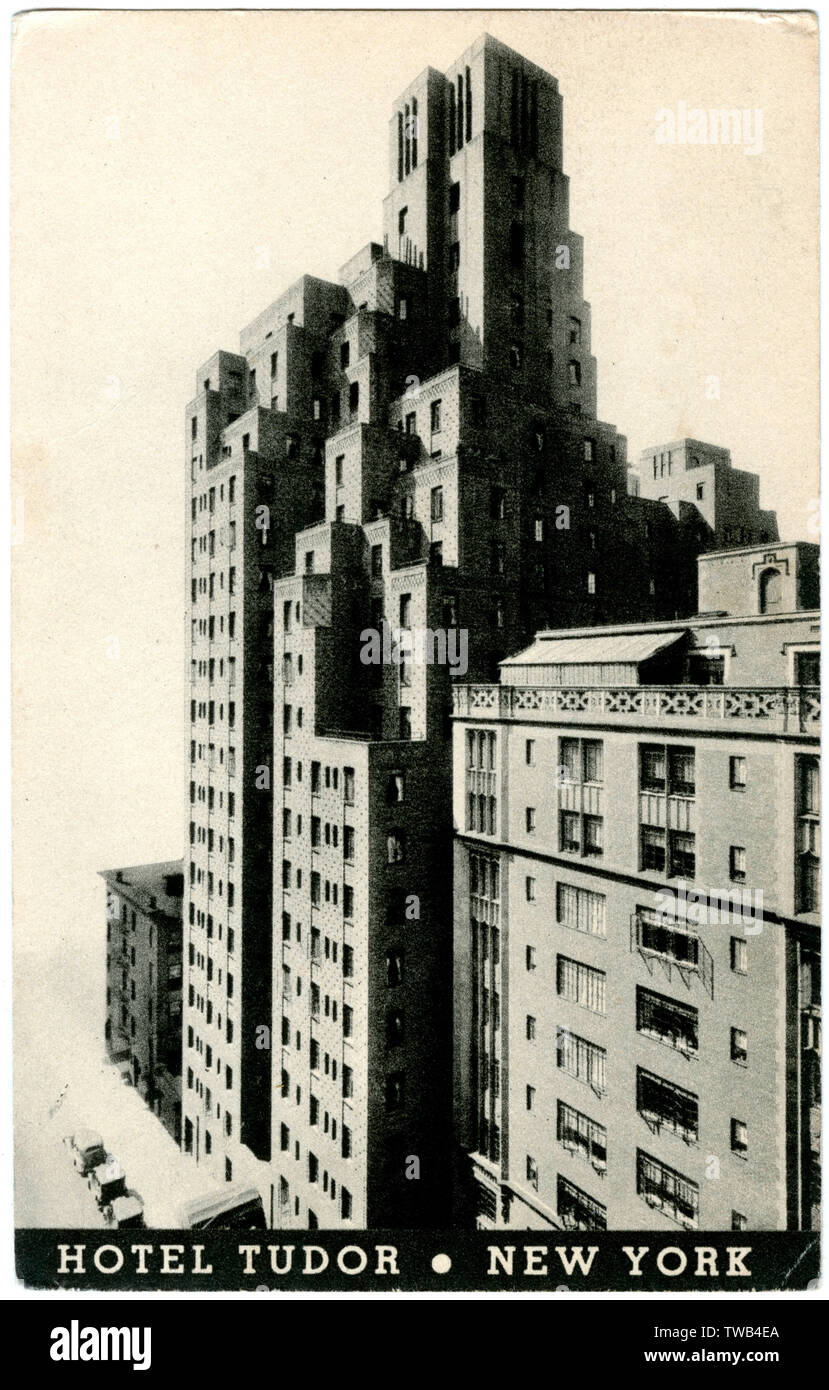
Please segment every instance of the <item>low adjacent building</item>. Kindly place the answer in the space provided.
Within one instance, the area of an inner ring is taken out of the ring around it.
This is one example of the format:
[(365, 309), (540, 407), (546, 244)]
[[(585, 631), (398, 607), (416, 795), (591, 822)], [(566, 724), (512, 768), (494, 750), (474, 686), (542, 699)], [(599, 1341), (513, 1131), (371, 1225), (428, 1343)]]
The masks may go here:
[(500, 663), (501, 683), (454, 687), (456, 1110), (480, 1227), (615, 1229), (811, 1229), (819, 1220), (820, 955), (819, 617), (816, 545), (770, 544), (700, 557), (699, 593), (709, 611), (689, 620), (541, 632), (531, 647)]
[(182, 994), (182, 928), (183, 866), (179, 860), (105, 871), (101, 874), (107, 885), (107, 963), (105, 1035), (108, 1057), (121, 1068), (176, 1141), (180, 1142), (181, 1118)]

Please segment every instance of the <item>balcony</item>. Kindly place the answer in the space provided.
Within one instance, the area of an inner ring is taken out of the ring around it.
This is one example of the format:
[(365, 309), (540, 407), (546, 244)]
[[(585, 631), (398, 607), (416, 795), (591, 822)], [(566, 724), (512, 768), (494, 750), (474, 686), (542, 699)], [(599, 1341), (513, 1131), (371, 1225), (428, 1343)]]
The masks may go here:
[(625, 727), (639, 727), (644, 721), (650, 728), (676, 728), (677, 724), (705, 728), (727, 725), (729, 733), (761, 731), (820, 735), (820, 687), (762, 687), (632, 686), (621, 687), (513, 686), (494, 684), (454, 684), (453, 689), (453, 711), (455, 718), (531, 722), (582, 723), (585, 716)]
[(630, 949), (640, 954), (650, 974), (654, 974), (657, 964), (661, 967), (670, 982), (675, 972), (689, 989), (693, 979), (697, 977), (712, 1000), (714, 992), (714, 973), (713, 958), (701, 938), (694, 932), (684, 930), (679, 923), (662, 923), (656, 914), (638, 913), (630, 915)]

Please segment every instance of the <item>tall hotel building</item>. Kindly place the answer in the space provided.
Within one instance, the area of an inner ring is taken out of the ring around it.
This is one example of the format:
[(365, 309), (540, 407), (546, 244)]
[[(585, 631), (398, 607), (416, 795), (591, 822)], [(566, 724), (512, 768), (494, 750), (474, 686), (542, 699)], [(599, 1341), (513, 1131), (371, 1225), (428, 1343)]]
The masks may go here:
[(458, 1086), (459, 1136), (470, 1154), (478, 1223), (482, 1227), (742, 1230), (809, 1229), (818, 1222), (820, 1197), (819, 638), (817, 546), (792, 543), (709, 554), (699, 560), (700, 615), (688, 621), (540, 632), (532, 646), (501, 663), (501, 683), (455, 686), (455, 751)]
[[(427, 68), (399, 98), (391, 115), (383, 242), (367, 246), (343, 267), (337, 284), (305, 276), (243, 331), (239, 353), (219, 352), (199, 371), (186, 422), (189, 546), (187, 840), (183, 1104), (183, 1146), (222, 1178), (257, 1181), (274, 1227), (436, 1225), (447, 1220), (452, 1160), (452, 893), (451, 677), (493, 680), (500, 660), (548, 625), (672, 618), (694, 609), (695, 555), (726, 543), (723, 518), (739, 493), (747, 543), (776, 539), (774, 519), (759, 510), (754, 476), (732, 469), (726, 452), (687, 440), (653, 451), (663, 471), (633, 496), (623, 438), (596, 418), (596, 369), (582, 287), (582, 243), (568, 225), (568, 181), (562, 171), (562, 105), (556, 80), (490, 37), (482, 37), (444, 74)], [(413, 643), (427, 629), (465, 661), (368, 661), (367, 631)], [(696, 486), (718, 480), (702, 508)]]

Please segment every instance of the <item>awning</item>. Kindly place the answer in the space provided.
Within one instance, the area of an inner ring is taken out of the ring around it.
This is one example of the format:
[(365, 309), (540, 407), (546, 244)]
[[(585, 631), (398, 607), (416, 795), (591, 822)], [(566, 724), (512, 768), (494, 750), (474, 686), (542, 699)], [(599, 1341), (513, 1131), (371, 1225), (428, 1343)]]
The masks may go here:
[(664, 631), (650, 633), (644, 632), (624, 634), (600, 634), (567, 638), (539, 638), (528, 648), (502, 661), (499, 666), (609, 665), (614, 663), (637, 664), (645, 661), (674, 644), (686, 635), (684, 630)]

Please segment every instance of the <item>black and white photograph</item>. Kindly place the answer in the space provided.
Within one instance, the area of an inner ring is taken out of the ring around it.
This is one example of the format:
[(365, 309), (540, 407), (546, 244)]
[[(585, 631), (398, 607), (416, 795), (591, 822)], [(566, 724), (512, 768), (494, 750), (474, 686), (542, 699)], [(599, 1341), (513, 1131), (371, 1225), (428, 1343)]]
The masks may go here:
[[(820, 508), (818, 382), (818, 19), (808, 11), (61, 11), (18, 14), (12, 44), (12, 486), (15, 1232), (17, 1282), (36, 1291), (516, 1293), (805, 1292), (818, 1288), (821, 1215)], [(65, 1309), (51, 1359), (106, 1359), (90, 1342)], [(745, 1346), (721, 1338), (707, 1359), (746, 1360)]]

